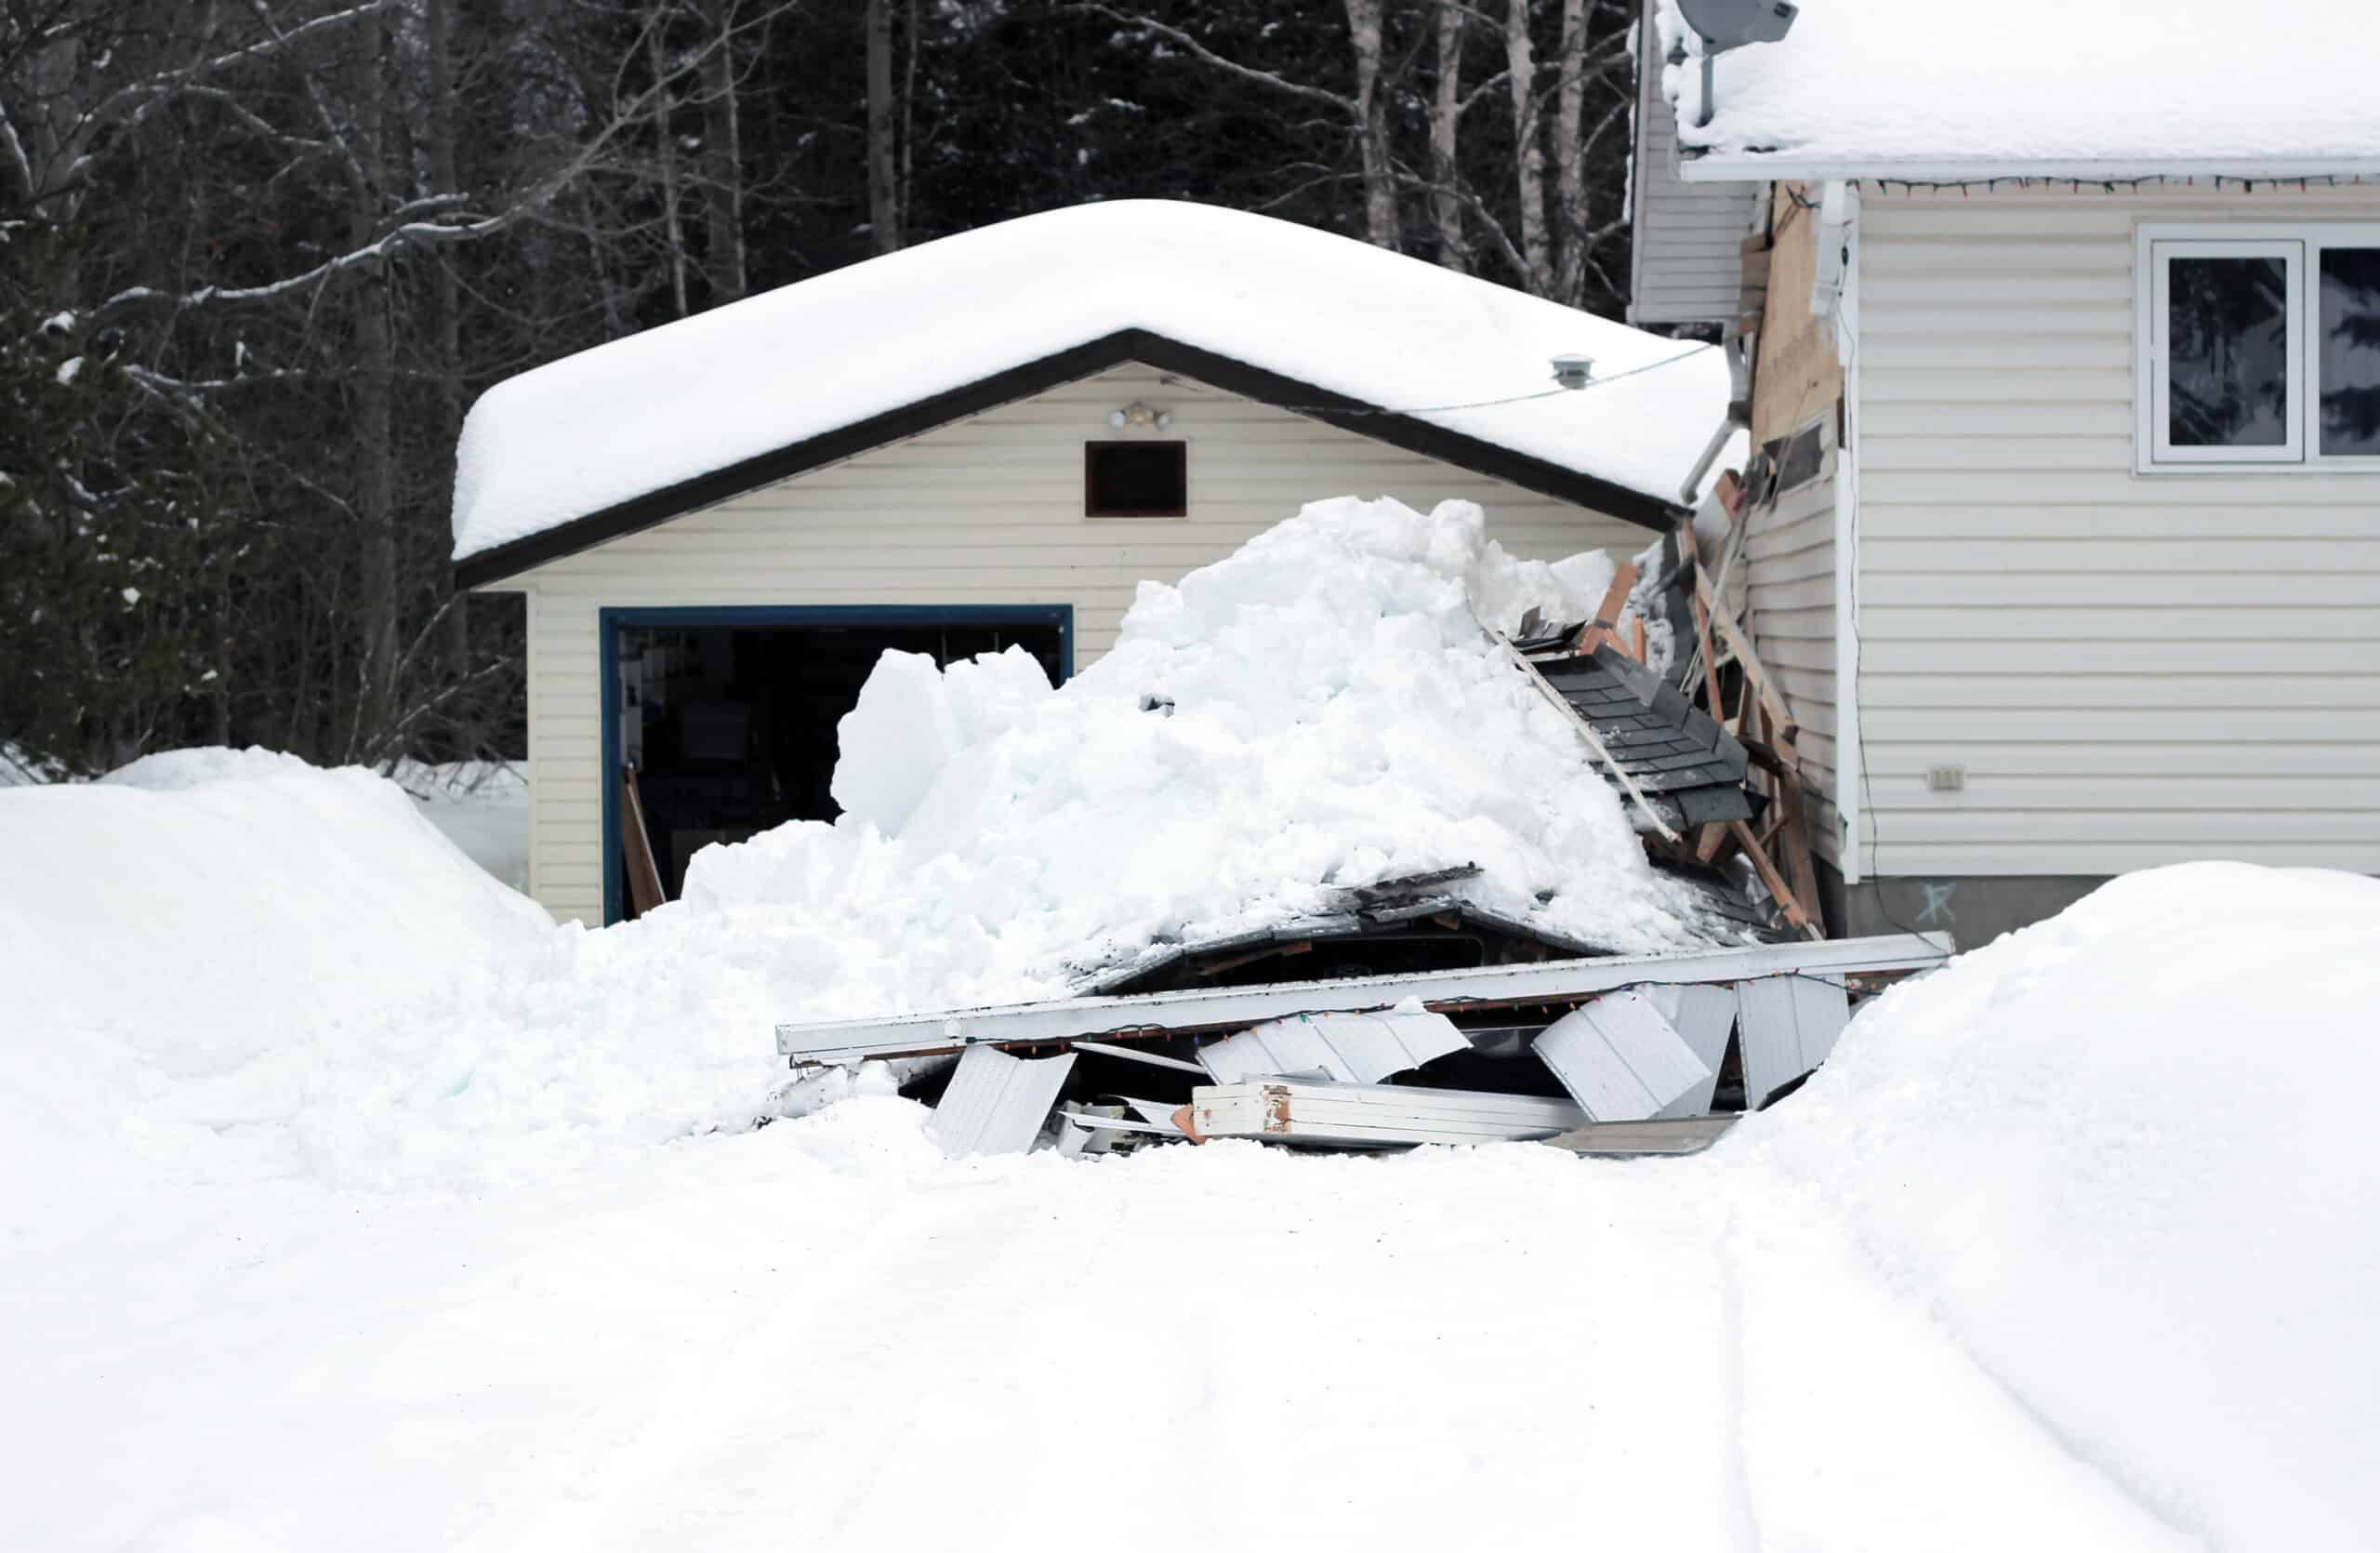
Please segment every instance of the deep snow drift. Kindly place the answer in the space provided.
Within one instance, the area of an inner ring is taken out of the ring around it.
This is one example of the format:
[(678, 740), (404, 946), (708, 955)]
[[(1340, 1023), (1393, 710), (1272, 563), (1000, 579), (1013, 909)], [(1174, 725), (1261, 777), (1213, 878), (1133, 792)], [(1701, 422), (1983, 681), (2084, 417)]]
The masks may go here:
[(1828, 1064), (1792, 1101), (1744, 1126), (1728, 1150), (1785, 1170), (1842, 1218), (1903, 1292), (1934, 1312), (2003, 1386), (2077, 1454), (2211, 1548), (2372, 1546), (2380, 1536), (2380, 1142), (2368, 1115), (2380, 1076), (2380, 880), (2209, 862), (2142, 872), (2115, 881), (2054, 920), (2004, 938), (1863, 1009)]

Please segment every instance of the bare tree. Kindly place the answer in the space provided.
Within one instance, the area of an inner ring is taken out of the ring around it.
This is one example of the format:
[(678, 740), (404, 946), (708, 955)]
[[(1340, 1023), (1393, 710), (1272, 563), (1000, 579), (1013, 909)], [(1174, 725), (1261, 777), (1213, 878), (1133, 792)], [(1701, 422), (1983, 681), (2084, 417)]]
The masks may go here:
[(902, 246), (894, 139), (896, 110), (892, 87), (892, 49), (891, 0), (866, 0), (865, 18), (865, 45), (866, 86), (866, 161), (871, 233), (876, 251), (886, 254)]

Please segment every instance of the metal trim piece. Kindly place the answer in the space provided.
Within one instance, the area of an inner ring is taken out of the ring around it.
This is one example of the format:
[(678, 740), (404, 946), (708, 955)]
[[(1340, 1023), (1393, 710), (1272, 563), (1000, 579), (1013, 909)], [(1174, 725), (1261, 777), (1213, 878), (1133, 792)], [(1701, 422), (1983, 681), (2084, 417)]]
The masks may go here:
[(1554, 962), (1235, 988), (1192, 988), (1150, 994), (1088, 997), (871, 1019), (782, 1024), (775, 1029), (779, 1054), (803, 1063), (849, 1065), (874, 1058), (945, 1054), (980, 1043), (1024, 1047), (1055, 1045), (1074, 1040), (1230, 1031), (1302, 1014), (1372, 1013), (1414, 997), (1436, 1014), (1578, 1001), (1630, 986), (1735, 982), (1778, 975), (1825, 976), (1929, 969), (1953, 955), (1956, 946), (1946, 934), (1904, 934), (1860, 938), (1778, 944), (1687, 953)]
[(1195, 1138), (1248, 1137), (1270, 1142), (1361, 1148), (1396, 1148), (1433, 1144), (1470, 1145), (1504, 1141), (1533, 1141), (1572, 1131), (1587, 1123), (1583, 1111), (1571, 1102), (1543, 1097), (1399, 1086), (1278, 1082), (1199, 1087), (1191, 1097)]

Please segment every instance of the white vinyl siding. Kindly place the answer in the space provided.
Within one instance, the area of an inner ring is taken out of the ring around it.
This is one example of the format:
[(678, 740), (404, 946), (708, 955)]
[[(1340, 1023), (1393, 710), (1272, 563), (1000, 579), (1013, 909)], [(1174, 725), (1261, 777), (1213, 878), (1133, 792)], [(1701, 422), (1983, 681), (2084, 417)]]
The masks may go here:
[[(2362, 472), (2135, 474), (2135, 233), (2142, 223), (2370, 219), (2373, 192), (2156, 188), (2113, 192), (2085, 190), (1870, 193), (1860, 214), (1859, 709), (1869, 785), (1862, 848), (1881, 875), (2097, 874), (2208, 856), (2380, 871), (2380, 476)], [(1926, 776), (1937, 764), (1964, 767), (1964, 790), (1932, 792)]]
[(1741, 311), (1741, 247), (1763, 193), (1763, 186), (1739, 182), (1689, 185), (1679, 178), (1675, 115), (1661, 95), (1658, 33), (1648, 15), (1638, 22), (1637, 46), (1646, 52), (1639, 63), (1634, 119), (1636, 139), (1631, 177), (1632, 279), (1627, 321), (1639, 325), (1736, 322)]
[(1806, 821), (1813, 853), (1831, 862), (1839, 862), (1841, 826), (1834, 807), (1837, 726), (1835, 572), (1835, 455), (1830, 451), (1822, 475), (1778, 497), (1775, 506), (1753, 513), (1744, 542), (1744, 622), (1765, 670), (1772, 676), (1796, 722), (1801, 769), (1807, 805)]
[[(1174, 580), (1294, 513), (1304, 501), (1342, 495), (1393, 496), (1424, 511), (1449, 497), (1477, 500), (1488, 511), (1489, 535), (1516, 554), (1547, 560), (1601, 546), (1633, 553), (1650, 540), (1646, 530), (1153, 369), (1131, 365), (1102, 373), (537, 567), (503, 585), (530, 591), (529, 710), (532, 893), (560, 918), (600, 923), (602, 838), (598, 610), (604, 607), (766, 604), (1071, 604), (1077, 670), (1109, 648), (1141, 579)], [(1082, 443), (1116, 437), (1108, 412), (1137, 399), (1173, 414), (1161, 437), (1188, 443), (1189, 516), (1178, 519), (1085, 519)]]

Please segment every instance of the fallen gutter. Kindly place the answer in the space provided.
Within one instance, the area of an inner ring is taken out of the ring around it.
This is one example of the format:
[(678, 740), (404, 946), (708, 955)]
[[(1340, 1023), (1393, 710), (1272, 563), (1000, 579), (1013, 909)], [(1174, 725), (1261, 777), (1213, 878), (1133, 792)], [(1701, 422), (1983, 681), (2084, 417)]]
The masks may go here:
[(1786, 974), (1831, 977), (1928, 969), (1955, 953), (1954, 942), (1943, 934), (1902, 934), (1849, 939), (1809, 941), (1694, 952), (1566, 961), (1233, 988), (1194, 988), (1149, 994), (1088, 997), (869, 1019), (780, 1024), (775, 1032), (779, 1055), (801, 1065), (852, 1065), (869, 1059), (949, 1054), (977, 1045), (1030, 1048), (1087, 1039), (1140, 1038), (1234, 1031), (1303, 1014), (1369, 1013), (1389, 1009), (1410, 997), (1438, 1014), (1575, 1002), (1626, 987), (1734, 982)]

